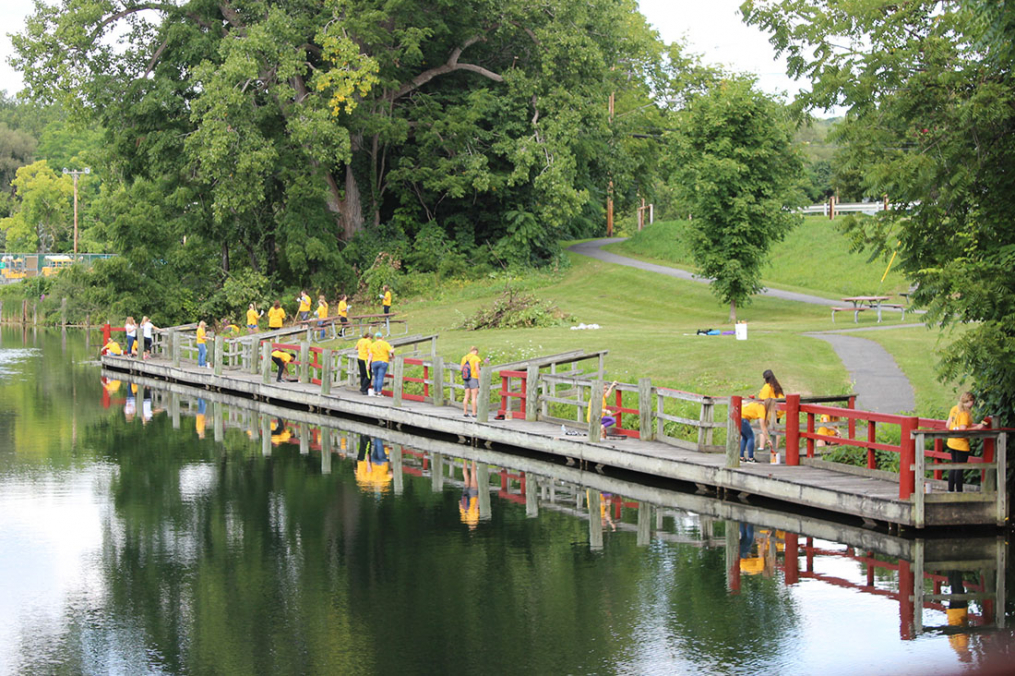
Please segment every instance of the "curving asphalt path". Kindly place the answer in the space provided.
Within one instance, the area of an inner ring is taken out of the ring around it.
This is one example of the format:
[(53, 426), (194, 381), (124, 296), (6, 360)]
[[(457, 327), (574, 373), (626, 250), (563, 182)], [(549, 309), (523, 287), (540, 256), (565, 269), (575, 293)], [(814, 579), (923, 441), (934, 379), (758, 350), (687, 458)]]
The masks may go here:
[[(803, 335), (828, 342), (841, 360), (852, 378), (858, 397), (857, 406), (862, 409), (883, 413), (894, 413), (914, 411), (916, 407), (912, 386), (890, 354), (875, 341), (845, 334), (855, 331), (846, 329), (841, 331), (809, 333)], [(594, 259), (694, 282), (707, 284), (710, 280), (687, 271), (637, 260), (602, 250), (602, 246), (622, 241), (626, 238), (605, 238), (572, 245), (568, 250)], [(815, 296), (775, 289), (766, 289), (759, 295), (828, 307), (839, 305), (836, 301)], [(874, 327), (881, 331), (890, 328), (904, 328), (915, 325), (898, 325), (894, 327)]]

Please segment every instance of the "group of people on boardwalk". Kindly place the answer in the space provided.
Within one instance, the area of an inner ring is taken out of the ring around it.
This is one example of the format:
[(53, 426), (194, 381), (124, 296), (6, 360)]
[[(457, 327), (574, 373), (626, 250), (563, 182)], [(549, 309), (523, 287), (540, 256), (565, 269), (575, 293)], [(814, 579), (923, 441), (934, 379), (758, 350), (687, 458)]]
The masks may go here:
[[(154, 337), (154, 332), (160, 330), (151, 321), (148, 316), (144, 316), (138, 325), (132, 316), (127, 316), (124, 326), (125, 340), (125, 347), (121, 346), (117, 341), (110, 339), (102, 346), (101, 353), (137, 357), (139, 350), (143, 359), (147, 359), (151, 356)], [(137, 339), (140, 332), (141, 340)]]
[[(312, 299), (305, 288), (295, 299), (297, 309), (290, 323), (309, 322), (312, 318), (322, 322), (330, 317), (330, 306), (324, 294), (319, 295), (316, 309), (312, 309)], [(280, 329), (284, 327), (288, 315), (280, 300), (276, 300), (267, 311), (268, 330)], [(342, 326), (341, 335), (345, 336), (345, 331), (349, 321), (349, 314), (352, 308), (347, 294), (340, 294), (336, 306), (337, 312), (336, 317)], [(256, 333), (259, 329), (259, 321), (266, 311), (258, 309), (256, 303), (250, 303), (246, 312), (246, 327), (249, 333)], [(392, 293), (389, 285), (384, 285), (380, 298), (384, 315), (390, 314), (392, 305)]]

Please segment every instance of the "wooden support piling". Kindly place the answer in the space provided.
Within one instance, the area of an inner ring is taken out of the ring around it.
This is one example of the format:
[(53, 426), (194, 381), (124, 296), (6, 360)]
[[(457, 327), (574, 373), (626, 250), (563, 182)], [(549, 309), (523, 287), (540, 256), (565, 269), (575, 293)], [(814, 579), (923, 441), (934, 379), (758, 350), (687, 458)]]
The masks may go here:
[(645, 502), (639, 502), (638, 507), (637, 536), (636, 546), (648, 546), (651, 541), (651, 536), (652, 514), (653, 509), (651, 505)]
[(221, 335), (217, 335), (214, 340), (213, 365), (213, 371), (215, 376), (221, 376), (225, 359), (225, 337)]
[(332, 386), (334, 354), (334, 350), (326, 349), (321, 354), (322, 363), (321, 386), (321, 394), (325, 396), (330, 395)]
[(299, 442), (300, 454), (305, 456), (309, 454), (309, 443), (310, 439), (309, 426), (306, 422), (300, 422), (298, 426)]
[(67, 315), (67, 298), (63, 297), (61, 300), (61, 307), (60, 311), (61, 315), (61, 325), (65, 326), (68, 324)]
[(403, 380), (404, 370), (404, 357), (399, 355), (394, 357), (393, 370), (393, 378), (392, 393), (393, 405), (400, 408), (403, 404), (403, 394), (404, 384)]
[(404, 488), (404, 481), (402, 467), (402, 458), (403, 460), (402, 446), (398, 444), (392, 444), (391, 450), (389, 456), (391, 467), (393, 474), (393, 490), (396, 495), (402, 495)]
[(320, 434), (321, 456), (321, 471), (323, 475), (331, 474), (332, 468), (332, 429), (325, 427), (320, 427)]
[(432, 453), (430, 456), (431, 492), (439, 493), (443, 491), (444, 484), (443, 455), (439, 453)]
[(598, 490), (587, 489), (588, 500), (589, 537), (590, 549), (595, 552), (603, 549), (603, 528), (601, 514), (601, 496)]
[(223, 443), (224, 437), (223, 403), (217, 401), (212, 402), (213, 410), (213, 414), (212, 418), (213, 424), (213, 437), (215, 442), (219, 444)]
[(266, 341), (261, 345), (261, 352), (262, 362), (261, 366), (262, 384), (268, 384), (271, 382), (271, 369), (272, 365), (271, 354), (271, 343)]
[(480, 368), (477, 413), (477, 422), (484, 423), (488, 422), (489, 417), (490, 395), (492, 376), (492, 368)]
[(525, 491), (526, 507), (526, 518), (537, 518), (539, 514), (539, 489), (537, 483), (537, 476), (526, 473)]
[(477, 475), (476, 480), (479, 494), (478, 501), (480, 520), (489, 520), (491, 517), (491, 512), (489, 482), (489, 465), (485, 463), (477, 463), (476, 467)]
[(262, 456), (266, 457), (270, 457), (272, 448), (271, 431), (271, 420), (269, 416), (264, 415), (261, 419)]
[(308, 338), (299, 342), (300, 352), (300, 365), (298, 378), (300, 383), (305, 384), (309, 382), (310, 376), (310, 366), (309, 362), (310, 356), (310, 346)]
[(602, 402), (604, 390), (604, 382), (600, 378), (593, 381), (590, 393), (590, 414), (588, 418), (588, 432), (587, 430), (588, 441), (592, 443), (597, 443), (601, 441), (602, 431)]

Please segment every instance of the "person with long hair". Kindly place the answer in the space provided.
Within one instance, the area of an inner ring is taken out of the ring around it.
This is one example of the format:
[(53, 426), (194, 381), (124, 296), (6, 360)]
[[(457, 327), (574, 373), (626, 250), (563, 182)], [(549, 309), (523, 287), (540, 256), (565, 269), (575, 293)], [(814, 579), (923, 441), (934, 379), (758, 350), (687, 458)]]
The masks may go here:
[(767, 432), (767, 430), (775, 425), (784, 413), (775, 410), (775, 400), (784, 399), (785, 395), (782, 387), (772, 370), (766, 369), (763, 373), (764, 384), (757, 397), (766, 407), (766, 415), (764, 419), (766, 424), (766, 435), (768, 439), (771, 453), (775, 453), (778, 447), (778, 436)]
[[(983, 429), (983, 424), (973, 424), (972, 415), (972, 409), (975, 404), (975, 396), (970, 392), (964, 392), (960, 397), (957, 405), (951, 409), (947, 422), (947, 429), (952, 430), (974, 430)], [(952, 463), (967, 463), (970, 453), (970, 444), (967, 438), (956, 437), (946, 439)], [(964, 470), (960, 468), (949, 469), (948, 486), (948, 492), (963, 492), (963, 482)]]

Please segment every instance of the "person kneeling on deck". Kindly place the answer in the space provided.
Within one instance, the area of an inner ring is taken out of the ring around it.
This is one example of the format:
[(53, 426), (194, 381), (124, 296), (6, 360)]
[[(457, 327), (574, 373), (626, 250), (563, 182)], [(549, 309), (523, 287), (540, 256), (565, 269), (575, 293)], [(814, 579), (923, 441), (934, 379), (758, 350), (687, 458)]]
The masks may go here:
[[(616, 424), (616, 418), (608, 414), (607, 405), (607, 400), (617, 383), (617, 381), (613, 381), (605, 391), (602, 398), (601, 439), (606, 439), (608, 429)], [(590, 400), (587, 409), (586, 421), (591, 422), (592, 401)]]
[(275, 350), (271, 352), (272, 362), (278, 367), (278, 374), (276, 380), (278, 382), (282, 381), (284, 375), (287, 375), (287, 368), (289, 363), (295, 359), (295, 355), (281, 350)]
[(119, 356), (123, 356), (123, 350), (118, 342), (111, 340), (100, 349), (100, 356), (108, 354)]
[(478, 346), (472, 346), (469, 352), (461, 359), (462, 379), (464, 384), (463, 413), (463, 417), (469, 417), (468, 409), (470, 398), (472, 403), (472, 417), (475, 418), (477, 414), (477, 409), (479, 382), (479, 376), (481, 360), (478, 354)]
[(370, 346), (372, 362), (371, 366), (372, 374), (372, 392), (370, 396), (383, 396), (384, 379), (387, 371), (390, 360), (394, 353), (393, 347), (383, 339), (383, 334), (380, 332), (375, 332), (375, 339)]

